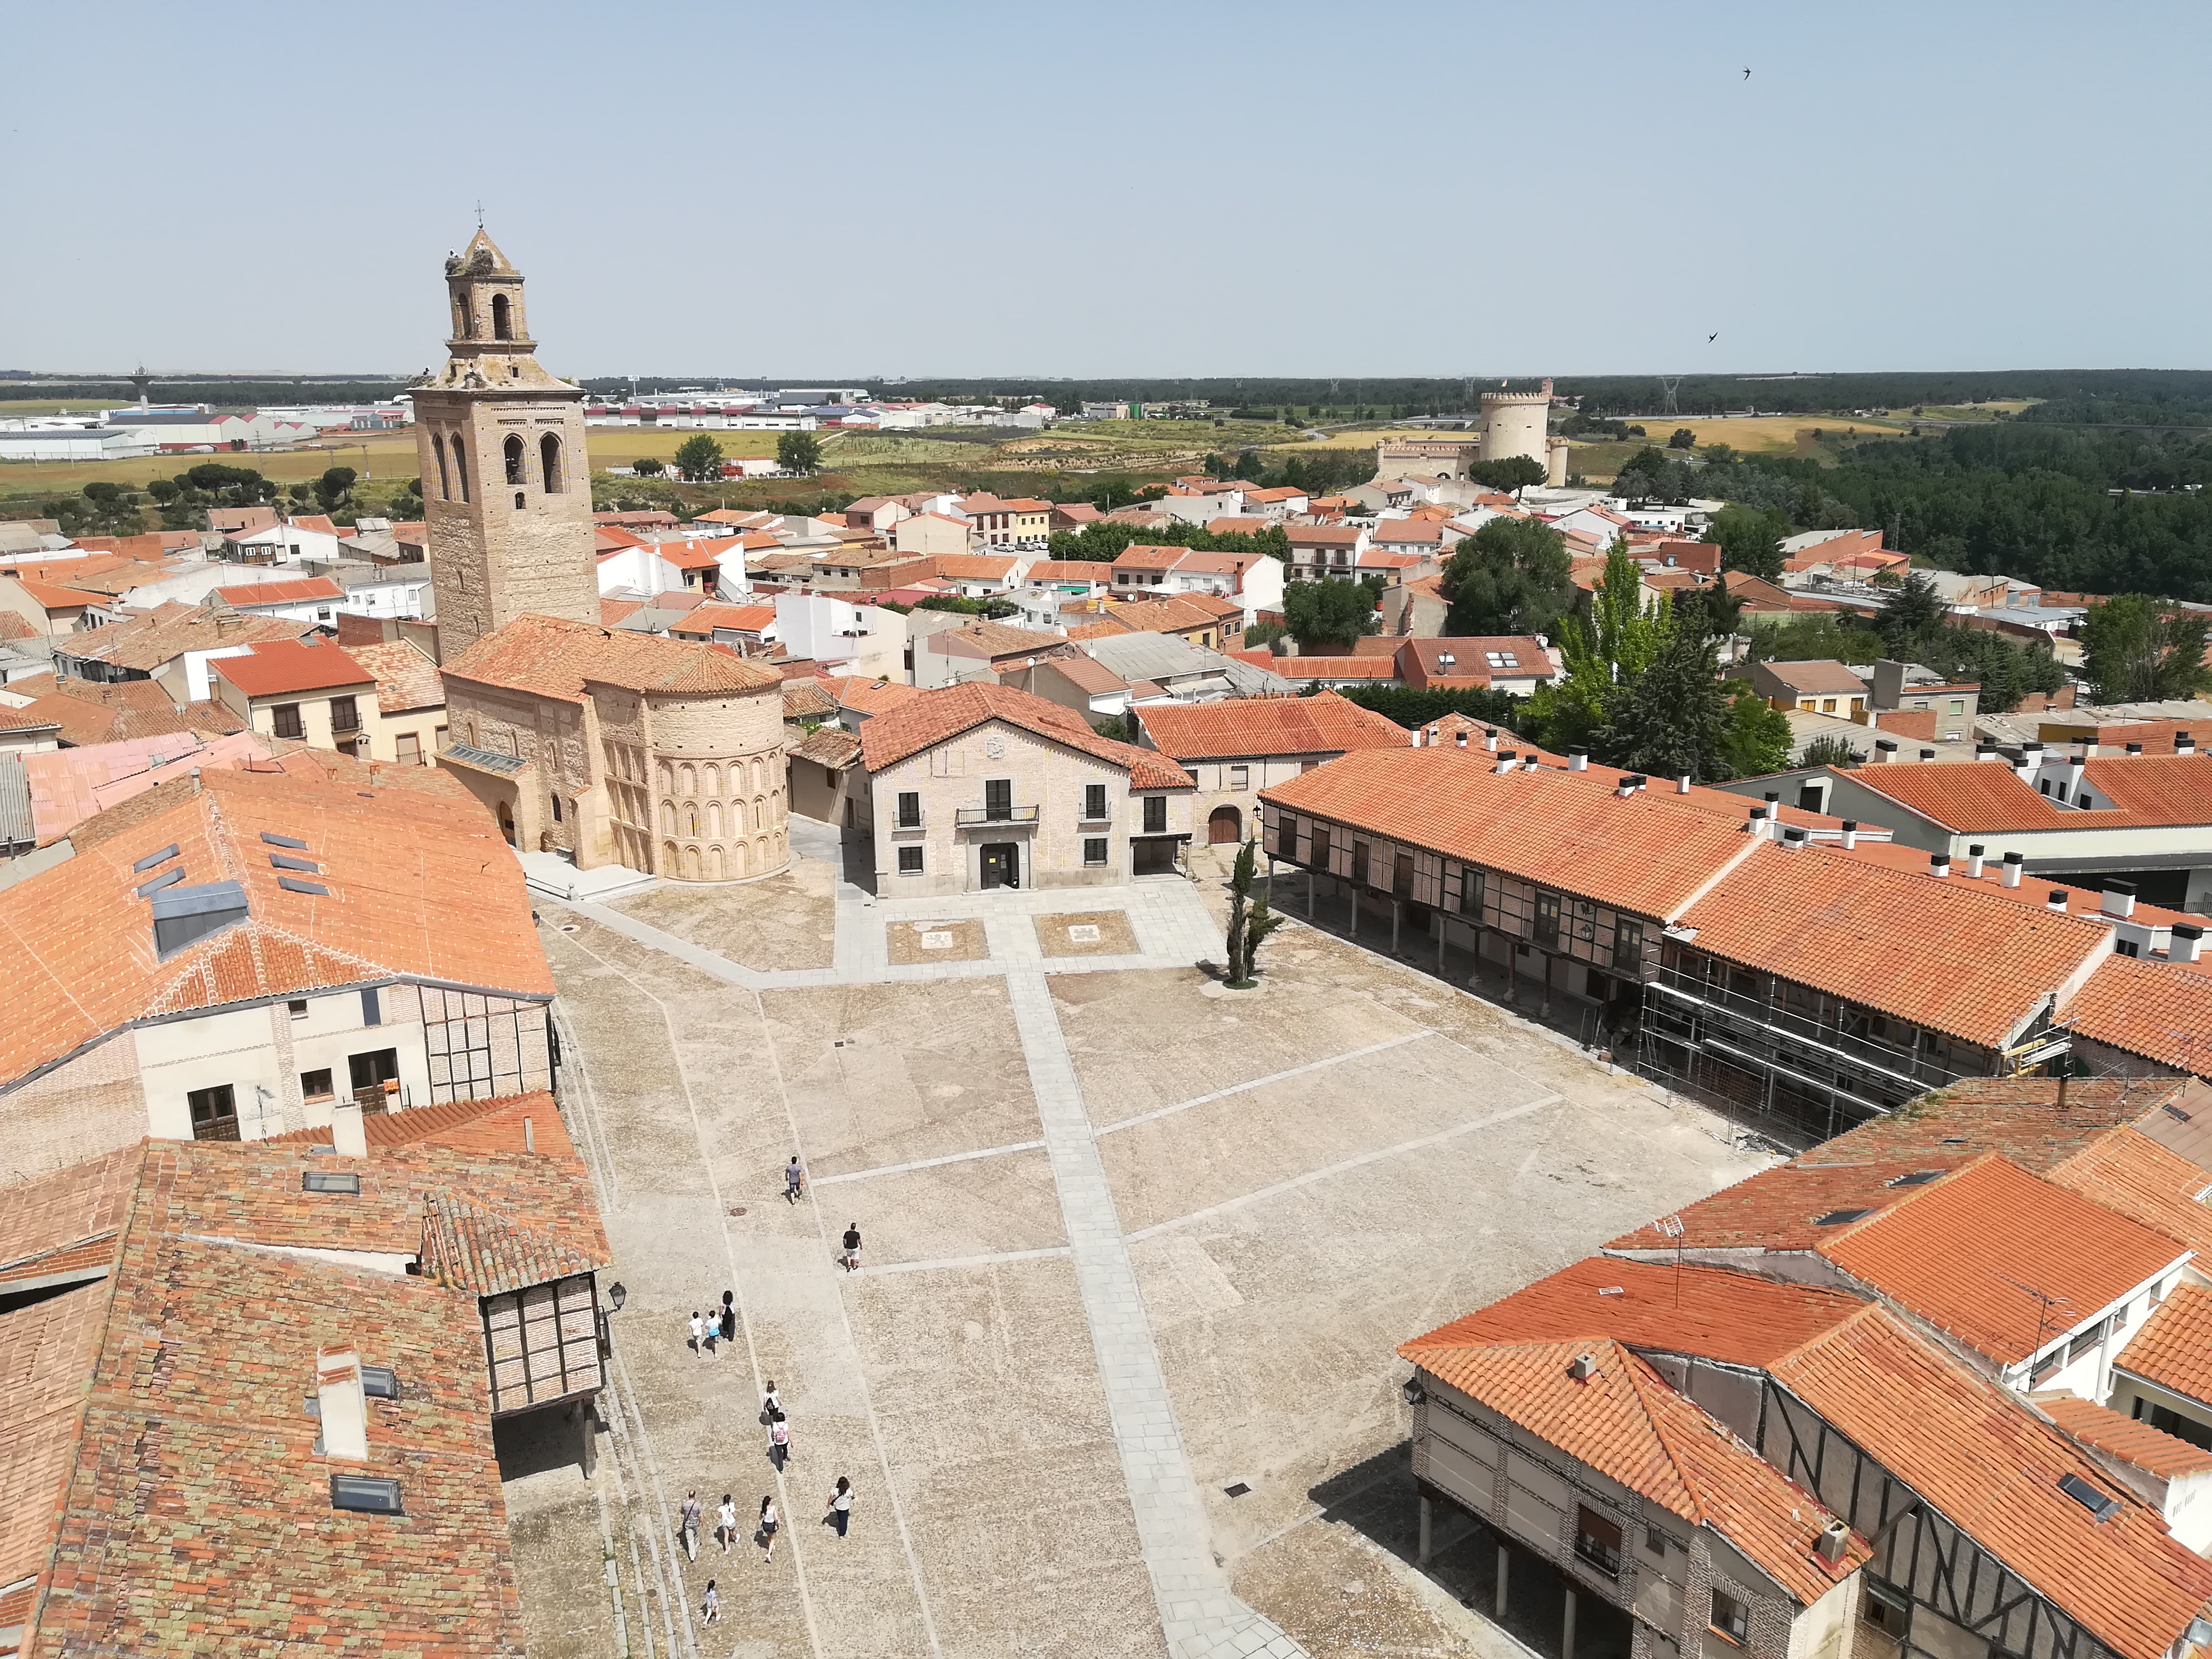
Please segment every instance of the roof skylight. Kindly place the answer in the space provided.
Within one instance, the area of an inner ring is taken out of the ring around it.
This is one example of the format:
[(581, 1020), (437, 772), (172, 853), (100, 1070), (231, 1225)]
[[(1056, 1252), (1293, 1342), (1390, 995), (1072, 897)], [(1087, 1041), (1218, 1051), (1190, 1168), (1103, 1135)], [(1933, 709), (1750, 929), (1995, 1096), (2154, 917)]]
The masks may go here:
[(1850, 1208), (1830, 1211), (1814, 1218), (1813, 1224), (1819, 1226), (1843, 1225), (1860, 1220), (1875, 1212), (1871, 1208)]

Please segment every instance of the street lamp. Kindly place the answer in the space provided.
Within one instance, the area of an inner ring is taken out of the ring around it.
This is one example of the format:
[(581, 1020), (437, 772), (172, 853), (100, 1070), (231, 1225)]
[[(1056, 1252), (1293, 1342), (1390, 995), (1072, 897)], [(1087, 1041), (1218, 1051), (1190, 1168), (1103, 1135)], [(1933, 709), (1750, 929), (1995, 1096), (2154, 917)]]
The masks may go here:
[(626, 1288), (621, 1282), (617, 1281), (609, 1286), (608, 1294), (611, 1310), (616, 1312), (620, 1312), (626, 1300)]
[(1401, 1391), (1408, 1407), (1419, 1407), (1425, 1398), (1425, 1394), (1417, 1376), (1407, 1378), (1401, 1385)]

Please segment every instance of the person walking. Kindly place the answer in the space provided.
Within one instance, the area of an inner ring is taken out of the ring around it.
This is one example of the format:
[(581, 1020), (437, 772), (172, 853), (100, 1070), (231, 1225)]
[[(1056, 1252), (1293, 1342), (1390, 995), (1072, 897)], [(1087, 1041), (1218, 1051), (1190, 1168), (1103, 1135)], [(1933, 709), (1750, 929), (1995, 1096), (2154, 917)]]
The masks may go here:
[(720, 1313), (721, 1336), (725, 1342), (734, 1341), (737, 1329), (737, 1316), (733, 1304), (733, 1291), (726, 1290), (723, 1295), (723, 1304)]
[(774, 1548), (779, 1522), (772, 1495), (764, 1495), (762, 1500), (760, 1514), (760, 1533), (764, 1547), (764, 1564), (772, 1564)]
[(848, 1273), (859, 1269), (862, 1241), (857, 1221), (852, 1221), (842, 1236), (843, 1264)]
[(830, 1497), (826, 1517), (835, 1527), (838, 1536), (842, 1539), (847, 1535), (853, 1497), (851, 1485), (848, 1477), (840, 1475)]
[(702, 1515), (702, 1507), (694, 1489), (688, 1491), (680, 1509), (679, 1536), (686, 1550), (688, 1560), (696, 1561), (698, 1534)]
[(760, 1420), (764, 1425), (769, 1419), (769, 1415), (781, 1411), (777, 1382), (771, 1378), (767, 1381), (763, 1399), (763, 1414)]
[(690, 1347), (702, 1358), (706, 1356), (703, 1340), (705, 1328), (700, 1313), (694, 1310), (690, 1317)]
[(802, 1194), (805, 1174), (798, 1155), (793, 1153), (784, 1170), (787, 1200), (788, 1204), (795, 1204)]
[(702, 1622), (710, 1624), (719, 1621), (720, 1600), (715, 1580), (710, 1578), (705, 1588), (702, 1599)]
[(732, 1494), (726, 1493), (718, 1508), (718, 1538), (724, 1553), (728, 1553), (734, 1540), (737, 1522)]
[(778, 1473), (782, 1473), (790, 1456), (790, 1430), (787, 1418), (781, 1410), (771, 1413), (769, 1428), (769, 1455)]

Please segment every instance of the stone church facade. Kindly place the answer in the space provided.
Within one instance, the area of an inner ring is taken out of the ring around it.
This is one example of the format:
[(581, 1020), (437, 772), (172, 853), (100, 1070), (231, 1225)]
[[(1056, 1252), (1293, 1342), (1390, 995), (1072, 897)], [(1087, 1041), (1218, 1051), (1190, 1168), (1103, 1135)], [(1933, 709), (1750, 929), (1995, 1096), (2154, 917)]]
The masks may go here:
[(483, 802), (512, 846), (562, 854), (581, 869), (616, 864), (679, 881), (739, 880), (775, 872), (789, 863), (788, 810), (780, 676), (720, 646), (612, 629), (600, 624), (582, 390), (542, 368), (526, 326), (522, 276), (482, 230), (446, 266), (453, 334), (445, 368), (412, 387), (450, 734), (437, 759)]

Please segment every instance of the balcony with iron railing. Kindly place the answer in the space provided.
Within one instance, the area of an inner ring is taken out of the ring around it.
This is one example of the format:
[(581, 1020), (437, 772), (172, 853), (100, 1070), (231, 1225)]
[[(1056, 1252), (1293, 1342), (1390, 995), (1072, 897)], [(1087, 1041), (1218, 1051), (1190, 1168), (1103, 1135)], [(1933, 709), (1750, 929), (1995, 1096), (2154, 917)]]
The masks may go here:
[(1041, 817), (1041, 807), (1036, 805), (988, 805), (983, 806), (958, 808), (956, 811), (956, 824), (957, 828), (996, 827), (1035, 830)]

